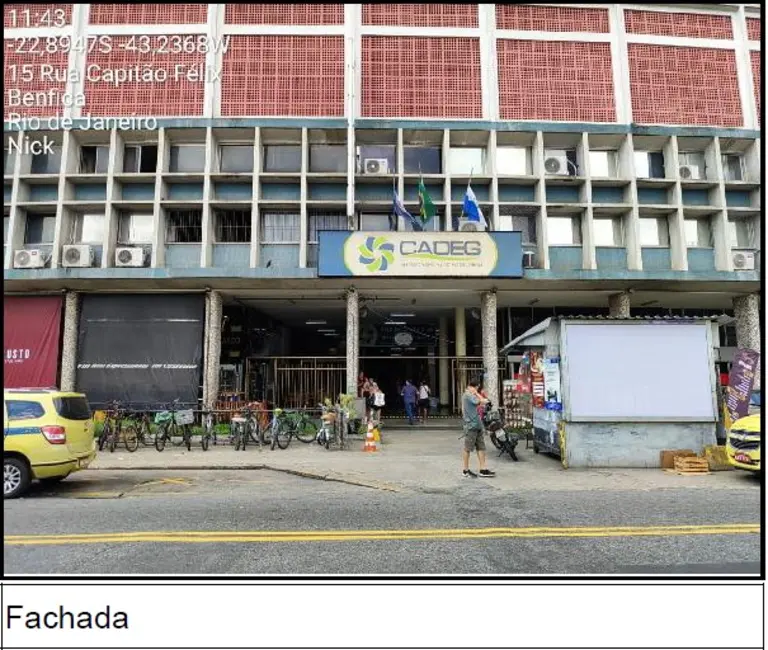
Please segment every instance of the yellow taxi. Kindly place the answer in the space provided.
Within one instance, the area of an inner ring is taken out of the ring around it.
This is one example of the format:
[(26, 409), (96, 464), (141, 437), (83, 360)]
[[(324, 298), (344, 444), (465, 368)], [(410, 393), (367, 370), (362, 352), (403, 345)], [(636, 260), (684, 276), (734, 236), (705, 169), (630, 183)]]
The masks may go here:
[(86, 468), (95, 457), (96, 453), (90, 406), (85, 395), (71, 392), (62, 392), (55, 389), (4, 389), (4, 499), (20, 497), (27, 490), (33, 479), (54, 483), (63, 479), (73, 472)]
[(727, 438), (726, 450), (729, 463), (737, 468), (757, 472), (761, 471), (761, 413), (756, 413), (739, 419), (733, 423), (728, 433)]

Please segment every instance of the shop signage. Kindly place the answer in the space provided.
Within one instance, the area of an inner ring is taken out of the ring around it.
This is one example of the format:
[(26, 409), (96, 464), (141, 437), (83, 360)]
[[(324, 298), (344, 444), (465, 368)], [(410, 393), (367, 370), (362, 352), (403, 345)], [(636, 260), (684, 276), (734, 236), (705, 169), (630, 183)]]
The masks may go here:
[(540, 353), (535, 351), (531, 351), (530, 355), (531, 383), (534, 408), (545, 408), (545, 391), (543, 363), (542, 357)]
[(558, 356), (553, 358), (545, 358), (543, 361), (543, 372), (545, 399), (545, 408), (549, 410), (562, 411), (562, 404), (560, 384), (560, 360)]
[(739, 348), (736, 352), (731, 368), (726, 396), (726, 407), (732, 422), (748, 415), (750, 398), (755, 378), (755, 373), (760, 357), (760, 353), (750, 349)]
[(319, 236), (319, 252), (318, 275), (324, 277), (495, 277), (522, 278), (522, 244), (520, 232), (374, 232), (320, 231)]

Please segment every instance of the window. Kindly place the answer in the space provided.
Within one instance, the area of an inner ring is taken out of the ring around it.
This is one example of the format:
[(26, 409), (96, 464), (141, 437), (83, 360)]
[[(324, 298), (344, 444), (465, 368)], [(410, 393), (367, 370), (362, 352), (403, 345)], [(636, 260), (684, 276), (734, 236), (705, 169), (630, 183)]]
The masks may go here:
[(91, 418), (91, 412), (89, 404), (85, 397), (60, 397), (53, 400), (56, 410), (60, 417), (68, 420), (83, 421), (87, 420)]
[(387, 173), (396, 173), (397, 169), (397, 164), (396, 147), (393, 145), (365, 145), (357, 147), (357, 171), (362, 174), (367, 173), (365, 165), (366, 161), (371, 160), (387, 160)]
[(519, 175), (517, 176), (532, 175), (530, 149), (525, 147), (498, 147), (496, 153), (496, 167), (498, 175)]
[(544, 149), (544, 156), (545, 173), (551, 175), (563, 175), (578, 176), (579, 170), (576, 152), (575, 150), (555, 149)]
[(581, 230), (580, 219), (577, 217), (548, 217), (547, 221), (548, 245), (581, 245)]
[(741, 181), (744, 179), (743, 166), (743, 157), (740, 155), (730, 154), (722, 155), (722, 163), (724, 178), (727, 181)]
[(171, 210), (167, 212), (166, 221), (166, 243), (200, 243), (202, 240), (202, 210)]
[(348, 229), (348, 220), (345, 212), (329, 213), (309, 212), (308, 217), (308, 224), (309, 228), (308, 237), (308, 242), (315, 243), (319, 242), (318, 232), (324, 230), (329, 230), (340, 231)]
[(712, 237), (709, 220), (705, 218), (700, 219), (684, 219), (684, 226), (685, 243), (687, 247), (698, 247), (707, 248), (712, 247)]
[(154, 228), (154, 217), (152, 213), (123, 213), (119, 215), (118, 224), (118, 242), (126, 244), (148, 244), (152, 243)]
[(16, 156), (15, 150), (5, 149), (4, 152), (4, 175), (13, 175), (14, 171)]
[(45, 411), (41, 404), (33, 401), (11, 400), (5, 402), (9, 421), (10, 420), (37, 419), (45, 416)]
[(662, 152), (634, 151), (635, 173), (638, 178), (665, 178), (664, 158)]
[(264, 172), (301, 172), (301, 147), (298, 145), (269, 145), (264, 147)]
[(729, 218), (728, 225), (729, 244), (732, 248), (737, 249), (741, 248), (750, 249), (757, 249), (759, 238), (755, 224), (754, 218)]
[(617, 177), (617, 152), (613, 151), (589, 151), (590, 172), (592, 177), (607, 178), (613, 178)]
[[(436, 212), (432, 219), (424, 226), (423, 230), (426, 232), (440, 232), (442, 229), (442, 223), (443, 219), (441, 209), (436, 208)], [(398, 219), (398, 230), (405, 232), (413, 232), (413, 225), (411, 221), (402, 217)], [(417, 219), (419, 218), (418, 213), (418, 208), (410, 211)]]
[(315, 173), (321, 172), (334, 173), (345, 173), (347, 170), (347, 149), (346, 145), (310, 145), (309, 152), (309, 171)]
[[(698, 152), (689, 152), (685, 153), (681, 152), (679, 155), (679, 164), (681, 169), (680, 174), (683, 179), (706, 179), (706, 165), (704, 153)], [(682, 170), (683, 167), (688, 167), (692, 173), (690, 177), (685, 176)]]
[(54, 240), (55, 226), (56, 220), (55, 216), (31, 215), (27, 215), (26, 222), (24, 244), (52, 244)]
[(219, 171), (223, 173), (249, 173), (253, 171), (253, 165), (254, 161), (253, 154), (254, 151), (252, 145), (221, 145), (219, 148)]
[(191, 145), (178, 145), (170, 147), (170, 158), (169, 171), (173, 173), (200, 173), (205, 171), (205, 153), (206, 149), (205, 145), (189, 144)]
[(463, 175), (481, 175), (485, 173), (485, 150), (481, 148), (471, 148), (464, 147), (449, 149), (449, 173), (452, 175), (462, 174)]
[(48, 153), (44, 152), (39, 154), (33, 154), (31, 162), (31, 174), (55, 174), (59, 173), (61, 162), (61, 151), (60, 147), (52, 146), (53, 153)]
[(519, 209), (512, 211), (507, 208), (502, 207), (499, 212), (508, 212), (507, 214), (501, 213), (499, 217), (498, 231), (520, 231), (522, 234), (522, 244), (536, 244), (536, 215), (532, 210), (530, 214), (526, 214)]
[(262, 216), (261, 243), (276, 244), (298, 244), (300, 239), (300, 215), (295, 213), (269, 212), (264, 212)]
[(593, 219), (593, 228), (594, 242), (595, 246), (623, 246), (624, 244), (622, 219), (618, 217), (613, 218), (597, 218)]
[(155, 173), (157, 169), (158, 148), (157, 145), (126, 145), (124, 150), (123, 173)]
[(103, 244), (105, 221), (105, 214), (82, 214), (76, 216), (72, 223), (71, 243), (76, 243)]
[(360, 216), (360, 230), (371, 232), (396, 230), (393, 227), (393, 216), (389, 214), (384, 214), (362, 213)]
[(109, 146), (83, 146), (80, 150), (80, 154), (79, 173), (84, 174), (106, 174), (108, 169), (109, 150)]
[(404, 172), (408, 174), (442, 174), (442, 160), (441, 149), (437, 147), (405, 146), (403, 151), (404, 155)]
[(214, 210), (215, 237), (215, 241), (219, 243), (250, 243), (251, 239), (251, 220), (252, 214), (251, 210)]
[(654, 246), (669, 247), (669, 231), (667, 219), (663, 217), (657, 218), (651, 218), (641, 217), (639, 220), (639, 234), (641, 246)]
[(10, 224), (10, 216), (5, 214), (4, 219), (4, 243), (6, 244), (8, 243), (8, 239)]

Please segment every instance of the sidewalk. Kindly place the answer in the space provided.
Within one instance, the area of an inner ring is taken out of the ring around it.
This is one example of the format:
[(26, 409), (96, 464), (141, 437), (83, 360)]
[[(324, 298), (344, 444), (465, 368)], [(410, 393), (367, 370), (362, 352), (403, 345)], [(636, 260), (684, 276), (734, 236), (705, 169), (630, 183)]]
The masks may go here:
[[(506, 456), (500, 457), (486, 437), (490, 468), (498, 472), (494, 479), (466, 479), (461, 476), (461, 442), (458, 429), (416, 427), (405, 429), (384, 429), (384, 443), (377, 453), (363, 453), (363, 439), (351, 440), (346, 450), (327, 450), (315, 444), (304, 444), (294, 439), (287, 450), (264, 448), (261, 452), (256, 444), (238, 452), (228, 445), (212, 447), (205, 453), (196, 441), (191, 451), (170, 445), (161, 453), (150, 447), (131, 453), (119, 448), (115, 453), (101, 452), (90, 468), (98, 470), (268, 469), (321, 479), (338, 481), (385, 490), (398, 491), (410, 489), (431, 492), (453, 491), (460, 483), (471, 480), (505, 491), (649, 490), (671, 488), (715, 489), (759, 489), (759, 482), (745, 472), (731, 471), (714, 472), (704, 476), (680, 476), (657, 469), (564, 469), (556, 457), (535, 454), (522, 443), (518, 447), (519, 462), (515, 463)], [(471, 467), (476, 468), (476, 457), (473, 453)]]

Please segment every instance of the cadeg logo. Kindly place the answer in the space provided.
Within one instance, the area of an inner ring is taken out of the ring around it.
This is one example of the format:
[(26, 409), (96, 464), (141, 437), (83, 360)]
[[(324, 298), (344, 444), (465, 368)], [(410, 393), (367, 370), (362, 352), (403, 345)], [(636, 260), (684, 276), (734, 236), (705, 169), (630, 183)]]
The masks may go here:
[(369, 272), (386, 271), (389, 265), (394, 262), (394, 245), (387, 241), (386, 237), (381, 236), (377, 237), (369, 236), (362, 245), (358, 246), (359, 258), (360, 263), (364, 264)]

